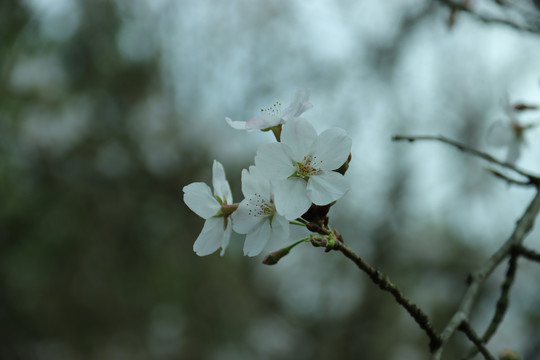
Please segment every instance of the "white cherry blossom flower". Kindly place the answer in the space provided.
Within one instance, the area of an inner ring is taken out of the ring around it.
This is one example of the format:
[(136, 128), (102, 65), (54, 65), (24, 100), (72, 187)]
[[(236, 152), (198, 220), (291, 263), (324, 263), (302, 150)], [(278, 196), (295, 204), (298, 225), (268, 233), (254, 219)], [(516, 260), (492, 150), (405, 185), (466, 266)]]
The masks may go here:
[(262, 251), (269, 240), (287, 240), (289, 236), (289, 221), (284, 217), (276, 212), (271, 184), (267, 177), (255, 166), (250, 166), (249, 171), (245, 169), (242, 172), (242, 191), (245, 197), (239, 205), (237, 210), (232, 215), (233, 223), (233, 227), (236, 232), (243, 234), (247, 234), (244, 246), (244, 255), (251, 256), (256, 256)]
[(318, 135), (312, 125), (304, 119), (296, 119), (288, 122), (282, 127), (281, 142), (260, 145), (255, 158), (256, 165), (273, 181), (276, 207), (278, 213), (289, 219), (300, 217), (310, 207), (311, 203), (318, 205), (326, 205), (341, 198), (349, 189), (349, 185), (345, 178), (340, 173), (333, 171), (345, 163), (350, 153), (352, 142), (344, 130), (336, 128), (329, 129)]
[(515, 117), (513, 108), (509, 100), (508, 95), (504, 99), (504, 111), (506, 115), (506, 121), (499, 120), (495, 122), (489, 127), (487, 135), (487, 144), (494, 147), (506, 147), (508, 150), (505, 161), (509, 163), (514, 164), (520, 156), (522, 147), (526, 144), (525, 137), (525, 131), (533, 127), (535, 124), (523, 124)]
[(225, 119), (228, 124), (235, 129), (246, 130), (267, 129), (284, 123), (288, 121), (299, 117), (303, 113), (314, 106), (308, 101), (309, 97), (309, 89), (302, 89), (297, 91), (288, 107), (283, 110), (281, 108), (282, 104), (278, 102), (271, 106), (265, 109), (261, 109), (259, 115), (245, 122), (243, 121), (234, 121), (227, 117)]
[(212, 194), (210, 187), (204, 183), (200, 182), (192, 183), (183, 188), (184, 196), (184, 201), (189, 208), (202, 218), (206, 220), (200, 234), (196, 240), (193, 246), (194, 251), (200, 256), (208, 255), (214, 252), (221, 247), (221, 255), (223, 255), (231, 237), (231, 221), (229, 216), (236, 206), (232, 204), (232, 194), (229, 184), (226, 179), (224, 169), (221, 163), (214, 159), (213, 168), (213, 181), (214, 194)]

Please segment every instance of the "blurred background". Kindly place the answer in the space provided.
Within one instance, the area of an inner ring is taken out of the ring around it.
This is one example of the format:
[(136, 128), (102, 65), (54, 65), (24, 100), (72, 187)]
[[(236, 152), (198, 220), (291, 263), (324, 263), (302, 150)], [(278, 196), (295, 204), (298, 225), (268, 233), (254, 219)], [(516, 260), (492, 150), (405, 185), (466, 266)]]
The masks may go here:
[[(3, 0), (0, 7), (0, 359), (112, 359), (428, 359), (428, 338), (387, 293), (382, 293), (345, 257), (306, 245), (298, 247), (275, 267), (261, 265), (262, 257), (242, 257), (243, 238), (234, 235), (225, 256), (196, 257), (191, 248), (204, 223), (182, 201), (182, 187), (197, 180), (210, 183), (213, 158), (224, 164), (236, 201), (241, 201), (240, 170), (251, 165), (258, 145), (273, 140), (270, 133), (236, 131), (228, 126), (223, 119), (246, 120), (278, 100), (285, 106), (298, 88), (310, 88), (314, 108), (303, 114), (321, 131), (331, 126), (345, 128), (353, 139), (352, 163), (347, 176), (353, 188), (330, 212), (331, 224), (340, 231), (351, 248), (386, 274), (429, 314), (436, 329), (441, 330), (455, 310), (466, 288), (465, 277), (506, 240), (534, 193), (531, 189), (510, 186), (486, 172), (486, 164), (440, 143), (391, 143), (392, 134), (443, 134), (504, 159), (506, 150), (486, 146), (486, 133), (491, 123), (506, 119), (502, 99), (540, 103), (540, 35), (480, 21), (460, 12), (449, 27), (450, 9), (432, 0), (374, 1), (310, 1), (80, 0)], [(508, 347), (518, 351), (525, 359), (540, 359), (539, 265), (521, 259), (506, 319), (488, 348), (496, 353)], [(514, 0), (504, 8), (489, 0), (471, 2), (486, 14), (534, 27), (538, 15), (531, 2)], [(473, 324), (482, 333), (492, 316), (506, 268), (504, 263), (488, 280), (474, 309)], [(540, 174), (539, 130), (531, 129), (518, 166)], [(444, 354), (454, 359), (470, 345), (459, 333)], [(528, 247), (539, 249), (539, 231), (533, 231), (526, 241)], [(281, 244), (269, 244), (267, 252), (285, 246)], [(524, 120), (540, 121), (533, 111)]]

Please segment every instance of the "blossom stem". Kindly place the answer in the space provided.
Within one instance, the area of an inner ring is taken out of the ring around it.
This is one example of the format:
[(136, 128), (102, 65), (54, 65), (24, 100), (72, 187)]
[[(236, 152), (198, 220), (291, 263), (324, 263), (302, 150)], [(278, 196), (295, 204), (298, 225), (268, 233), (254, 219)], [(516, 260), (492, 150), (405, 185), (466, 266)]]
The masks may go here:
[(289, 221), (290, 224), (302, 226), (306, 226), (306, 224), (302, 222), (296, 221)]
[(308, 237), (304, 238), (303, 238), (292, 244), (287, 247), (290, 249), (291, 249), (296, 246), (303, 242), (309, 242), (311, 238), (309, 235)]
[(236, 211), (239, 205), (240, 204), (230, 204), (222, 203), (221, 206), (220, 210), (218, 212), (214, 217), (226, 217), (230, 215), (235, 211)]
[(262, 263), (266, 265), (273, 265), (277, 264), (280, 259), (288, 255), (291, 249), (303, 242), (305, 242), (309, 241), (310, 237), (308, 237), (300, 240), (288, 246), (275, 251), (270, 253), (264, 258)]
[(274, 126), (271, 129), (277, 141), (280, 142), (281, 133), (282, 127), (281, 123), (280, 125)]

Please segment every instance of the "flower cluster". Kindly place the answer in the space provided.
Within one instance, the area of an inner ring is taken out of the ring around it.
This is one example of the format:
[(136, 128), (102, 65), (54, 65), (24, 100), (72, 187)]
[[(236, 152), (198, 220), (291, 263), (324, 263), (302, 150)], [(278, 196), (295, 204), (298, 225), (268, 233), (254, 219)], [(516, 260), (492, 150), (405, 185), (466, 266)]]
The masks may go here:
[(194, 251), (201, 256), (210, 254), (221, 248), (222, 256), (229, 242), (232, 230), (240, 234), (246, 234), (243, 253), (248, 256), (255, 256), (261, 253), (268, 241), (289, 240), (290, 224), (307, 225), (310, 208), (324, 206), (329, 207), (349, 190), (349, 184), (343, 175), (350, 159), (352, 141), (343, 129), (333, 128), (318, 134), (313, 126), (306, 120), (299, 116), (312, 107), (307, 90), (299, 90), (290, 105), (282, 111), (280, 102), (262, 111), (259, 115), (245, 122), (236, 121), (226, 118), (227, 123), (234, 129), (272, 131), (278, 141), (262, 145), (258, 148), (253, 165), (243, 170), (241, 175), (243, 199), (240, 203), (233, 203), (230, 187), (225, 177), (223, 166), (214, 160), (213, 173), (213, 194), (208, 185), (199, 182), (190, 184), (184, 187), (184, 201), (188, 207), (205, 220), (203, 228), (194, 245)]

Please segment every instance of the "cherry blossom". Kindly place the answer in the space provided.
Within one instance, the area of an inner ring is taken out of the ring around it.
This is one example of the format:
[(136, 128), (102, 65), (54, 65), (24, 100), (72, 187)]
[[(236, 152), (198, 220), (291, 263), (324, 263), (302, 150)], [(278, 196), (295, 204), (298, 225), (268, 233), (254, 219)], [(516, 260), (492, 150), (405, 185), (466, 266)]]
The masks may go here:
[(506, 147), (508, 150), (505, 161), (509, 163), (514, 164), (520, 156), (522, 147), (526, 144), (525, 137), (524, 135), (526, 130), (534, 127), (534, 124), (524, 124), (520, 122), (515, 115), (513, 106), (510, 103), (508, 96), (504, 97), (504, 111), (506, 115), (506, 120), (499, 120), (495, 122), (489, 127), (487, 137), (487, 144), (496, 147)]
[(344, 164), (350, 153), (352, 142), (344, 130), (336, 128), (329, 129), (318, 135), (312, 125), (304, 119), (295, 119), (286, 123), (283, 127), (280, 142), (261, 145), (258, 150), (255, 159), (256, 166), (267, 176), (271, 179), (274, 187), (275, 201), (277, 212), (289, 219), (300, 217), (310, 206), (312, 202), (317, 205), (326, 205), (341, 198), (349, 189), (349, 185), (343, 175), (334, 171)]
[(283, 216), (278, 214), (275, 207), (273, 193), (270, 181), (267, 179), (260, 169), (254, 166), (250, 166), (249, 171), (245, 169), (242, 172), (242, 191), (245, 197), (239, 205), (237, 210), (232, 214), (233, 224), (233, 229), (237, 232), (243, 234), (247, 234), (244, 246), (244, 255), (251, 256), (256, 256), (262, 251), (269, 240), (287, 240), (289, 236), (289, 221)]
[(235, 210), (236, 205), (232, 204), (232, 195), (229, 183), (227, 182), (223, 165), (214, 159), (213, 168), (213, 178), (212, 180), (214, 191), (213, 195), (210, 188), (207, 184), (200, 182), (192, 183), (183, 187), (184, 197), (184, 201), (191, 210), (201, 217), (206, 220), (200, 234), (193, 245), (193, 250), (200, 256), (204, 256), (213, 253), (221, 247), (221, 255), (223, 255), (231, 236), (231, 222), (229, 215)]
[(229, 125), (235, 129), (246, 130), (267, 129), (297, 118), (303, 113), (314, 106), (308, 101), (309, 97), (309, 89), (300, 89), (295, 94), (289, 106), (282, 110), (282, 105), (279, 101), (267, 108), (261, 109), (259, 115), (245, 122), (243, 121), (234, 121), (227, 117), (225, 119)]

